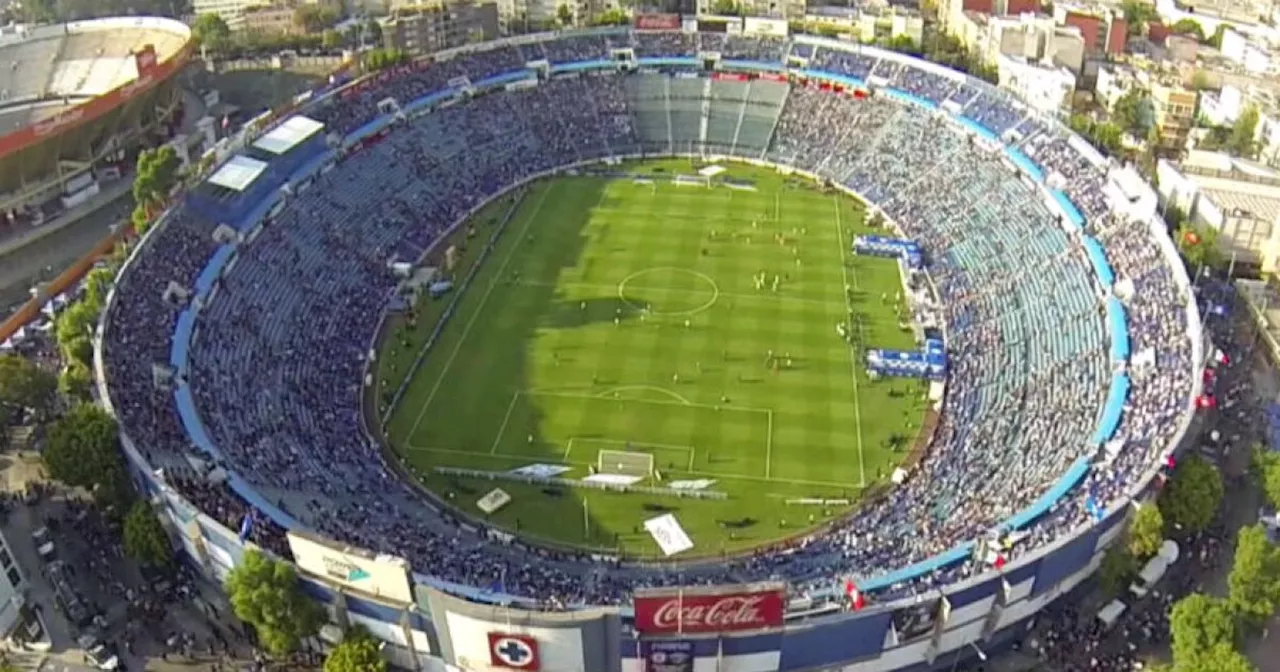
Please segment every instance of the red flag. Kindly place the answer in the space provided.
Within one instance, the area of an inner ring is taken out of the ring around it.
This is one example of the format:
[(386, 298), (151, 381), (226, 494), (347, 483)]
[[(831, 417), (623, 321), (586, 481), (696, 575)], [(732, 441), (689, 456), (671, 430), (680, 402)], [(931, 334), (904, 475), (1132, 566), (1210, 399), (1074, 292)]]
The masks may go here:
[(1198, 234), (1193, 231), (1187, 231), (1183, 237), (1184, 242), (1190, 245), (1197, 245), (1200, 241)]
[(860, 89), (855, 89), (853, 92), (853, 97), (856, 99), (863, 99), (867, 98), (867, 91)]
[(850, 579), (846, 579), (845, 584), (845, 591), (846, 595), (850, 601), (852, 610), (861, 610), (865, 605), (865, 599), (854, 582)]
[(1006, 561), (1003, 554), (997, 554), (995, 559), (993, 563), (994, 567), (998, 570), (1002, 569), (1005, 565)]

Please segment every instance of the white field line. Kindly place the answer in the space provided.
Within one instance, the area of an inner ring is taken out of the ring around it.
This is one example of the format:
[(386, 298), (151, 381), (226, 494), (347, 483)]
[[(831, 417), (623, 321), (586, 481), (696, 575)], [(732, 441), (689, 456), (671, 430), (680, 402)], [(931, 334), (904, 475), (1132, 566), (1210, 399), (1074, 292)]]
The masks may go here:
[[(857, 364), (853, 348), (849, 348), (849, 353), (852, 384), (853, 382), (855, 420), (857, 435), (858, 456), (860, 471), (860, 487), (866, 487), (866, 475), (864, 455), (863, 436), (861, 426), (859, 390), (857, 372)], [(849, 291), (845, 288), (850, 286), (848, 267), (848, 255), (844, 239), (840, 211), (840, 201), (837, 196), (834, 200), (835, 208), (835, 224), (838, 235), (838, 242), (841, 252), (841, 266), (844, 277), (844, 285), (841, 289), (846, 299), (846, 309), (848, 314), (852, 314), (852, 307)]]
[(461, 350), (471, 330), (477, 321), (494, 289), (499, 285), (506, 268), (521, 245), (529, 228), (535, 220), (552, 188), (548, 186), (542, 193), (537, 203), (525, 222), (514, 245), (508, 252), (497, 272), (491, 279), (489, 286), (457, 341), (452, 351), (415, 420), (408, 437), (414, 436), (453, 364)]

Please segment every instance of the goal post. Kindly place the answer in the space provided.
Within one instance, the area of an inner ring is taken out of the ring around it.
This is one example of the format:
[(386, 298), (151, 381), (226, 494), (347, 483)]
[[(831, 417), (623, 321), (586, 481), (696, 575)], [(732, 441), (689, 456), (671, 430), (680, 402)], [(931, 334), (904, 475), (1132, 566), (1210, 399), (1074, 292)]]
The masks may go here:
[(632, 451), (603, 449), (598, 452), (597, 461), (597, 472), (603, 474), (614, 474), (645, 477), (651, 477), (654, 472), (654, 456), (649, 453)]

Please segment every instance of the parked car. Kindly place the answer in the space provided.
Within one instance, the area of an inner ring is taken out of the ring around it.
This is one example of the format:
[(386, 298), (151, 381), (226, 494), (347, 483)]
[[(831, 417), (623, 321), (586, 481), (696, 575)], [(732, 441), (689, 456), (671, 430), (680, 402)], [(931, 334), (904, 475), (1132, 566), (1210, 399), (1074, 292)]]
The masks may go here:
[(119, 658), (109, 647), (92, 634), (84, 634), (77, 638), (77, 642), (91, 665), (101, 670), (116, 670), (119, 666)]

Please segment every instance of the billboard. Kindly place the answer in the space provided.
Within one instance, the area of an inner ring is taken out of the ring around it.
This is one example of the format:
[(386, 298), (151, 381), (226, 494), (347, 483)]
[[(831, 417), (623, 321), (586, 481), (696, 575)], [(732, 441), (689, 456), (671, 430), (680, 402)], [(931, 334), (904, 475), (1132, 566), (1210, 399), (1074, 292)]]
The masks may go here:
[(636, 14), (633, 20), (633, 28), (637, 30), (679, 30), (681, 27), (681, 17), (677, 14)]
[(409, 564), (404, 559), (388, 555), (378, 555), (366, 550), (343, 546), (311, 535), (290, 531), (287, 535), (288, 542), (298, 568), (305, 574), (369, 595), (400, 603), (408, 603), (413, 601)]
[(746, 17), (744, 20), (743, 33), (749, 35), (771, 37), (786, 37), (789, 33), (789, 27), (786, 20), (754, 17)]
[(642, 635), (658, 635), (720, 633), (778, 628), (783, 625), (786, 601), (785, 586), (779, 583), (760, 583), (729, 586), (654, 589), (637, 592), (634, 599), (635, 630)]
[(588, 645), (588, 640), (600, 637), (583, 638), (583, 628), (577, 625), (557, 628), (527, 625), (495, 616), (479, 617), (448, 610), (438, 625), (443, 625), (454, 663), (473, 672), (506, 672), (513, 670), (560, 672), (594, 672), (595, 665), (588, 665), (584, 650)]
[(665, 641), (641, 641), (639, 645), (643, 672), (694, 672), (694, 662), (695, 658), (694, 643), (688, 640), (667, 640)]

